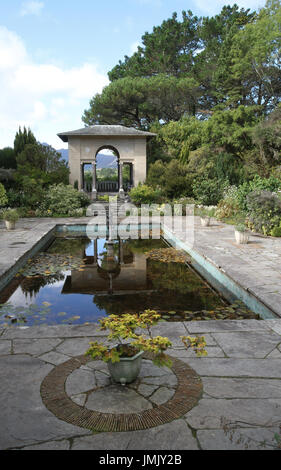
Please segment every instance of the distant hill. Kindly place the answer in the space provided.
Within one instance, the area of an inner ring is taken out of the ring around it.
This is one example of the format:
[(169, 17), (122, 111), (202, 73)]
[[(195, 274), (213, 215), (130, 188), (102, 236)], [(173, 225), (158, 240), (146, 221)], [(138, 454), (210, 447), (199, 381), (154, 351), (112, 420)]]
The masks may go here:
[(65, 161), (68, 162), (68, 149), (61, 149), (56, 151), (61, 154), (61, 158)]
[[(60, 150), (56, 150), (57, 152), (61, 154), (62, 159), (66, 161), (67, 163), (68, 161), (68, 149), (58, 149)], [(45, 142), (42, 142), (41, 145), (45, 146), (49, 146), (51, 145)]]
[(117, 164), (116, 157), (114, 156), (102, 154), (99, 154), (97, 160), (97, 169), (104, 168), (117, 168)]
[[(117, 168), (116, 157), (109, 155), (104, 154), (100, 154), (98, 155), (97, 164), (97, 169), (106, 168)], [(57, 152), (61, 154), (61, 159), (67, 162), (68, 162), (68, 149), (58, 149)], [(47, 146), (50, 144), (44, 143), (42, 143), (42, 145)]]

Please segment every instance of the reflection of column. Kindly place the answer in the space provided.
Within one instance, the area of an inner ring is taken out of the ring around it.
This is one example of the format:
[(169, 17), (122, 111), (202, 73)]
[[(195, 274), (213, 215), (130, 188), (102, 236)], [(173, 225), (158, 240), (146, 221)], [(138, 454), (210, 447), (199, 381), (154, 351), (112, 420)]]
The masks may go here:
[(97, 239), (94, 239), (94, 265), (97, 265), (98, 251), (98, 246)]
[(119, 239), (119, 262), (121, 265), (124, 264), (123, 255), (123, 243), (121, 239)]
[(114, 260), (114, 244), (112, 240), (110, 239), (107, 243), (107, 260)]
[(84, 191), (85, 190), (84, 185), (84, 163), (81, 162), (80, 165), (80, 191)]
[(96, 170), (96, 159), (95, 157), (93, 164), (92, 163), (93, 172), (92, 189), (92, 196), (93, 200), (96, 200), (97, 198), (97, 192), (96, 185), (97, 187)]
[(124, 197), (123, 180), (123, 162), (119, 160), (119, 195), (120, 199), (123, 199)]

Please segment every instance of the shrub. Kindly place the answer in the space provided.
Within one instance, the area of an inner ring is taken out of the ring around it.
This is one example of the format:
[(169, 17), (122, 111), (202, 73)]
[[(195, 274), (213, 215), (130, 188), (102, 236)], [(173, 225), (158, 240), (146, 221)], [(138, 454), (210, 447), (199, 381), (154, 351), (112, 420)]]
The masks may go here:
[(175, 159), (174, 159), (167, 163), (163, 163), (162, 161), (157, 161), (149, 167), (147, 180), (147, 184), (155, 188), (160, 186), (163, 194), (166, 198), (171, 199), (178, 198), (184, 196), (193, 197), (192, 188), (192, 176), (187, 165)]
[(40, 206), (38, 213), (38, 215), (44, 215), (51, 216), (56, 215), (75, 216), (79, 216), (83, 214), (83, 207), (86, 207), (89, 203), (89, 198), (82, 192), (77, 191), (70, 185), (65, 185), (61, 183), (60, 184), (51, 186), (46, 192), (44, 201)]
[(2, 207), (6, 205), (8, 202), (8, 200), (5, 188), (0, 182), (0, 208), (2, 205)]
[(222, 199), (224, 190), (228, 184), (228, 181), (221, 180), (217, 179), (200, 179), (202, 180), (197, 179), (193, 184), (192, 188), (193, 188), (194, 197), (198, 203), (208, 206), (213, 205), (217, 205), (220, 200)]
[(5, 169), (16, 169), (17, 166), (16, 161), (14, 149), (9, 147), (6, 147), (0, 150), (0, 168)]
[(236, 225), (235, 228), (236, 231), (243, 233), (247, 230), (247, 228), (245, 224), (239, 223), (241, 224)]
[(162, 179), (161, 180), (161, 187), (165, 196), (169, 199), (178, 198), (184, 196), (189, 196), (189, 197), (193, 195), (192, 191), (191, 182), (191, 176), (186, 165), (174, 159), (166, 165), (166, 169)]
[(10, 189), (7, 191), (8, 205), (10, 207), (16, 207), (18, 208), (22, 206), (24, 202), (23, 197), (23, 191), (18, 190), (14, 189)]
[(98, 199), (99, 201), (108, 202), (109, 202), (109, 195), (102, 195), (104, 196), (99, 196)]
[(266, 191), (273, 192), (277, 191), (281, 187), (281, 183), (280, 179), (272, 176), (268, 178), (261, 178), (260, 176), (256, 175), (253, 180), (244, 183), (238, 187), (237, 192), (237, 199), (240, 209), (246, 211), (248, 210), (247, 203), (247, 197), (251, 192), (264, 190)]
[(43, 187), (42, 180), (38, 179), (26, 175), (21, 177), (21, 182), (17, 181), (17, 189), (11, 189), (8, 194), (9, 201), (9, 205), (14, 207), (18, 207), (22, 206), (32, 210), (36, 210), (45, 199), (45, 190)]
[(140, 205), (141, 204), (149, 204), (156, 203), (160, 202), (161, 196), (161, 192), (159, 189), (155, 189), (145, 184), (139, 184), (139, 185), (131, 189), (130, 193), (129, 194), (130, 198), (134, 204)]
[(15, 222), (19, 219), (19, 215), (17, 211), (14, 209), (9, 209), (2, 211), (1, 216), (3, 220), (11, 222)]
[(197, 209), (196, 210), (196, 215), (200, 216), (202, 218), (210, 217), (214, 217), (215, 213), (215, 208), (201, 207)]
[(233, 217), (239, 212), (239, 205), (238, 198), (237, 194), (238, 190), (236, 186), (230, 186), (229, 188), (225, 190), (223, 199), (219, 201), (218, 206), (216, 210), (215, 216), (219, 219), (221, 219)]
[(281, 237), (281, 227), (279, 226), (280, 227), (275, 227), (271, 230), (270, 235), (274, 237)]
[(277, 195), (269, 191), (254, 191), (247, 196), (247, 206), (249, 211), (247, 221), (248, 226), (253, 230), (259, 232), (263, 233), (265, 235), (269, 235), (274, 228), (280, 226), (281, 218), (281, 201)]

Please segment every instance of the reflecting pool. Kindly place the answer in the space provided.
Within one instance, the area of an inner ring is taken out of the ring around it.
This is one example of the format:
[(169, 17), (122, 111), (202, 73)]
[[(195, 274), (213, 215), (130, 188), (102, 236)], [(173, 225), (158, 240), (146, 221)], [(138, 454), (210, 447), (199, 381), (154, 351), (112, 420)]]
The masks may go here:
[(163, 319), (168, 321), (216, 319), (259, 318), (256, 314), (250, 311), (240, 302), (230, 305), (203, 280), (189, 265), (185, 254), (169, 247), (163, 239), (157, 240), (150, 239), (124, 240), (119, 239), (111, 241), (104, 238), (93, 240), (86, 238), (55, 238), (48, 249), (39, 253), (29, 260), (8, 286), (0, 294), (0, 326), (19, 326), (69, 324), (84, 324), (95, 322), (100, 318), (110, 314), (134, 313), (152, 309), (161, 313)]

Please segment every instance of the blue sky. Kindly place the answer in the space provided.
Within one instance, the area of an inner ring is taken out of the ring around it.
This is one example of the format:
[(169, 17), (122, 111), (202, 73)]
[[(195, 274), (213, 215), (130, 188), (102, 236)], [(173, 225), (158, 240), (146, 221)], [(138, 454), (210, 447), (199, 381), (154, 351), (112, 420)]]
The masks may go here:
[(56, 148), (66, 147), (55, 134), (59, 132), (83, 127), (81, 117), (92, 96), (108, 84), (107, 72), (125, 55), (131, 55), (141, 41), (141, 37), (146, 31), (150, 32), (154, 26), (159, 25), (176, 11), (181, 19), (182, 10), (190, 10), (198, 16), (209, 16), (219, 13), (223, 5), (236, 3), (241, 7), (256, 9), (264, 5), (265, 0), (242, 0), (235, 2), (200, 0), (106, 0), (0, 0), (0, 148), (13, 145), (13, 140), (19, 125), (30, 127), (38, 140), (49, 143)]

